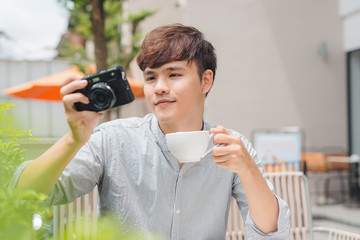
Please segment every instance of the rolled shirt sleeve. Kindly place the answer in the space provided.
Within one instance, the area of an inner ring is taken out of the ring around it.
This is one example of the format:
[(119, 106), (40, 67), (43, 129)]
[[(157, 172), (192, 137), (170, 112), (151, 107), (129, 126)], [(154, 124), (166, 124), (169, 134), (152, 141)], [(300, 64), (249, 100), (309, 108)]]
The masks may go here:
[(18, 182), (21, 174), (25, 168), (31, 161), (28, 161), (24, 162), (17, 167), (12, 177), (10, 182), (9, 187), (14, 188), (16, 188)]
[(248, 240), (260, 240), (258, 239), (265, 240), (286, 240), (290, 239), (290, 222), (289, 220), (290, 216), (290, 212), (287, 203), (283, 200), (274, 194), (276, 197), (278, 202), (279, 210), (279, 214), (277, 224), (277, 231), (266, 234), (265, 234), (259, 230), (255, 223), (253, 221), (249, 213), (248, 211), (248, 213), (245, 222), (245, 232)]

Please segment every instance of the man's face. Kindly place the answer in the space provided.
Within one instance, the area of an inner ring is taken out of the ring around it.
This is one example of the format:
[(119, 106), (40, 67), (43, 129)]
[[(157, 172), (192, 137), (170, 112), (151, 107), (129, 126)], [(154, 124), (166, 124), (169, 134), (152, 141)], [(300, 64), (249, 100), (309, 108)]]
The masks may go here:
[(157, 68), (146, 68), (144, 71), (145, 84), (144, 85), (144, 91), (146, 100), (149, 105), (158, 119), (160, 124), (174, 124), (199, 118), (202, 119), (203, 109), (205, 97), (205, 92), (199, 77), (197, 66), (195, 63), (189, 63), (186, 61), (175, 61), (163, 65)]

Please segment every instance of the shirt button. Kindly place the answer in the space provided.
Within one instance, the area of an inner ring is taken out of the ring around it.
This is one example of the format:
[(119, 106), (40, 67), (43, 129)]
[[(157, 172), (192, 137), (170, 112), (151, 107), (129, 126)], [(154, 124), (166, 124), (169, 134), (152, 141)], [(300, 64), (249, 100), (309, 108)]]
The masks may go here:
[(181, 211), (180, 210), (176, 210), (176, 212), (174, 212), (178, 215), (179, 215)]

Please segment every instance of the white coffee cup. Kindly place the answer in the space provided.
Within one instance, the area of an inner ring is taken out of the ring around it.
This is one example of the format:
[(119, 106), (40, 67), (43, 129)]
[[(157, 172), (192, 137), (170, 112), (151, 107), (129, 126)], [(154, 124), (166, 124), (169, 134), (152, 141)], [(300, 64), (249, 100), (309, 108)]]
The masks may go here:
[(179, 132), (167, 134), (166, 135), (167, 144), (172, 154), (176, 157), (178, 161), (183, 163), (188, 162), (195, 162), (199, 161), (209, 153), (213, 148), (213, 147), (207, 150), (208, 146), (213, 135), (208, 131), (190, 131), (188, 132)]

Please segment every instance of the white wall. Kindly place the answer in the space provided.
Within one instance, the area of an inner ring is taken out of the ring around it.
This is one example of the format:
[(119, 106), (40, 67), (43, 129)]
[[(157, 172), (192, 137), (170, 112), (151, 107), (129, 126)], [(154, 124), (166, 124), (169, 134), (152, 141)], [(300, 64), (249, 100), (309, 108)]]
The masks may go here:
[[(211, 121), (216, 121), (240, 131), (249, 136), (252, 129), (261, 127), (270, 128), (288, 126), (299, 126), (305, 130), (308, 149), (319, 148), (325, 146), (338, 146), (347, 149), (346, 89), (345, 74), (345, 58), (343, 50), (342, 29), (341, 22), (338, 16), (337, 3), (333, 1), (297, 1), (275, 0), (271, 1), (261, 0), (223, 1), (224, 8), (217, 8), (217, 1), (198, 1), (189, 1), (189, 8), (194, 12), (189, 12), (189, 23), (198, 25), (214, 43), (217, 48), (219, 57), (219, 74), (215, 83), (215, 90), (208, 100), (208, 116)], [(323, 41), (327, 46), (327, 58), (322, 58), (318, 53), (318, 48)], [(206, 16), (199, 17), (193, 10), (207, 3)], [(224, 16), (220, 18), (211, 17), (215, 15)]]
[(354, 14), (358, 11), (359, 11), (360, 7), (360, 1), (356, 0), (339, 0), (339, 12), (340, 16), (348, 16)]
[(360, 1), (356, 0), (339, 0), (339, 14), (343, 20), (344, 34), (344, 46), (345, 50), (349, 52), (353, 50), (360, 49)]
[[(316, 1), (260, 0), (224, 0), (220, 2), (215, 0), (188, 0), (186, 8), (174, 8), (176, 1), (146, 1), (136, 0), (136, 7), (153, 8), (162, 7), (159, 12), (142, 26), (145, 32), (159, 25), (179, 21), (199, 28), (216, 48), (218, 57), (218, 70), (214, 86), (207, 99), (205, 116), (208, 121), (221, 124), (238, 131), (250, 137), (253, 129), (292, 126), (299, 126), (305, 130), (307, 150), (315, 150), (324, 147), (347, 150), (347, 132), (345, 54), (343, 48), (343, 30), (337, 1), (320, 0)], [(318, 52), (322, 45), (326, 45), (326, 58), (322, 57)]]

